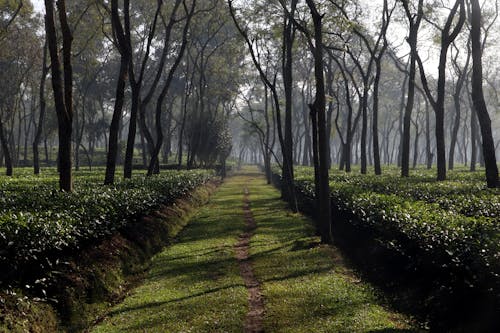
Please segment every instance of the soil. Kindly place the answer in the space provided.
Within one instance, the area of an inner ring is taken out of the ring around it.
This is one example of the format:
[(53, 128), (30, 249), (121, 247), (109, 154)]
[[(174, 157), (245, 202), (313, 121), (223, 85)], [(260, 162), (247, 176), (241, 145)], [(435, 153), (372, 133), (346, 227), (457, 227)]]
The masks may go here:
[(250, 240), (257, 226), (250, 207), (250, 201), (248, 188), (245, 187), (244, 192), (243, 205), (243, 209), (246, 225), (245, 231), (239, 236), (238, 242), (235, 246), (236, 258), (239, 262), (240, 274), (243, 279), (248, 292), (249, 309), (245, 319), (244, 328), (244, 333), (259, 333), (264, 332), (263, 327), (263, 317), (265, 310), (264, 302), (261, 289), (259, 282), (255, 276), (249, 254)]

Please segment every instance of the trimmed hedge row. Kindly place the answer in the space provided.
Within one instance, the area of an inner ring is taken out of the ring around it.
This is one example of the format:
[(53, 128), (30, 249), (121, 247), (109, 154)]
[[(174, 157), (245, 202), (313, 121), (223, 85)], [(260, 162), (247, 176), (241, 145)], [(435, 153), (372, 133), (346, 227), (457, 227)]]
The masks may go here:
[(31, 179), (15, 179), (2, 182), (0, 186), (0, 264), (3, 268), (0, 281), (10, 281), (20, 267), (34, 261), (39, 262), (46, 261), (45, 265), (50, 267), (53, 256), (47, 256), (48, 253), (77, 248), (89, 242), (109, 236), (139, 215), (145, 214), (163, 204), (168, 204), (209, 180), (214, 175), (213, 171), (175, 171), (165, 172), (158, 176), (148, 177), (136, 177), (131, 180), (123, 180), (112, 186), (104, 186), (92, 175), (79, 178), (75, 185), (75, 190), (72, 194), (58, 191), (49, 177), (45, 182), (35, 182)]
[[(424, 180), (420, 177), (414, 177), (404, 180), (389, 176), (382, 177), (338, 174), (333, 174), (330, 183), (336, 241), (348, 247), (347, 251), (358, 251), (362, 248), (365, 253), (358, 253), (364, 264), (374, 261), (387, 265), (397, 265), (401, 267), (386, 267), (388, 271), (404, 274), (404, 279), (416, 279), (426, 294), (424, 307), (431, 320), (445, 322), (449, 316), (457, 316), (468, 307), (471, 313), (480, 309), (488, 317), (487, 311), (497, 312), (500, 305), (500, 227), (498, 209), (498, 190), (488, 190), (478, 185), (474, 179), (460, 180), (438, 183)], [(299, 199), (306, 208), (314, 207), (313, 169), (299, 168), (297, 172), (296, 187)], [(383, 276), (398, 281), (397, 277)], [(274, 180), (280, 180), (278, 173)], [(490, 317), (485, 320), (495, 320)]]

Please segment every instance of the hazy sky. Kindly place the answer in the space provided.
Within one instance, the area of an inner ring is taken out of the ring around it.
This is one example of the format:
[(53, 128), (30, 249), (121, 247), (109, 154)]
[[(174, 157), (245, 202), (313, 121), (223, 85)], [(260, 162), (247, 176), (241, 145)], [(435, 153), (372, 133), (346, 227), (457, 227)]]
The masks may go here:
[(44, 1), (42, 0), (32, 0), (32, 2), (36, 11), (43, 12), (44, 12)]

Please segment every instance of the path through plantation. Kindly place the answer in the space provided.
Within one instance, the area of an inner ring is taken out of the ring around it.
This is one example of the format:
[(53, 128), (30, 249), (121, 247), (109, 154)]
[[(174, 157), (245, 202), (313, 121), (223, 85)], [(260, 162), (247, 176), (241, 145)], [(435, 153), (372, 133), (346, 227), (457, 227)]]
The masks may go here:
[(357, 277), (343, 262), (337, 249), (319, 244), (319, 238), (314, 236), (312, 222), (301, 215), (291, 213), (280, 199), (279, 192), (266, 183), (262, 175), (255, 169), (250, 168), (226, 180), (208, 204), (198, 212), (173, 244), (155, 257), (143, 283), (131, 292), (123, 302), (114, 307), (100, 324), (93, 328), (92, 332), (412, 332), (406, 318), (382, 306), (372, 288)]

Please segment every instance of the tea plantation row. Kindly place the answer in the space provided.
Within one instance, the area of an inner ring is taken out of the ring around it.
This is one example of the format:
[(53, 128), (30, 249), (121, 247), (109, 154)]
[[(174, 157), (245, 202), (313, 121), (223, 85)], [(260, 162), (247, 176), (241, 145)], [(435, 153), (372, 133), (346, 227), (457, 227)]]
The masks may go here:
[(145, 214), (161, 205), (170, 203), (207, 181), (214, 176), (214, 172), (205, 170), (187, 171), (165, 171), (160, 175), (151, 177), (135, 176), (130, 180), (122, 180), (111, 186), (102, 185), (102, 171), (81, 173), (75, 180), (75, 192), (65, 193), (58, 190), (56, 173), (52, 172), (42, 177), (22, 175), (15, 178), (0, 178), (0, 264), (4, 268), (0, 281), (10, 281), (19, 267), (34, 261), (40, 262), (47, 261), (45, 265), (50, 266), (51, 257), (46, 254), (68, 249), (75, 249), (85, 244), (110, 235), (138, 216)]
[[(453, 312), (452, 317), (461, 317), (460, 311), (468, 312), (481, 311), (488, 318), (488, 311), (497, 311), (500, 304), (500, 189), (487, 189), (481, 173), (452, 172), (447, 182), (435, 182), (433, 173), (425, 171), (415, 172), (410, 178), (402, 179), (395, 170), (382, 176), (353, 174), (333, 171), (330, 177), (330, 187), (333, 210), (333, 233), (338, 243), (347, 245), (348, 251), (357, 252), (364, 265), (383, 263), (387, 274), (376, 272), (383, 279), (397, 281), (399, 273), (401, 279), (411, 279), (426, 304), (422, 305), (428, 313), (442, 321)], [(295, 173), (295, 181), (299, 202), (314, 214), (314, 172), (312, 168), (298, 168)], [(275, 180), (279, 181), (279, 170), (275, 169)]]

